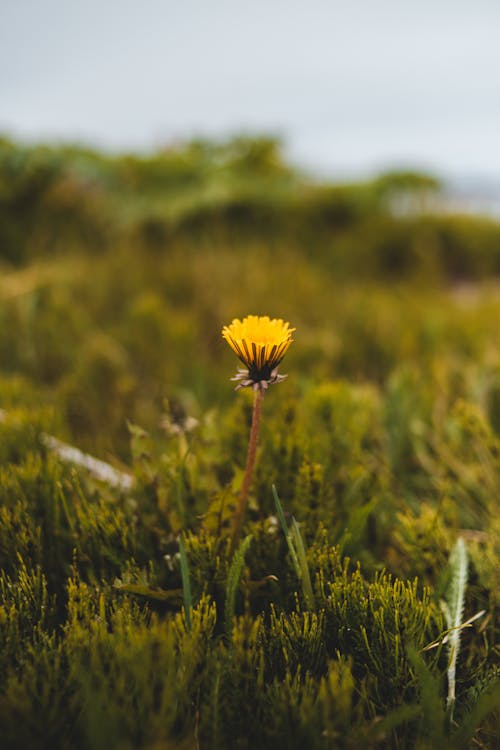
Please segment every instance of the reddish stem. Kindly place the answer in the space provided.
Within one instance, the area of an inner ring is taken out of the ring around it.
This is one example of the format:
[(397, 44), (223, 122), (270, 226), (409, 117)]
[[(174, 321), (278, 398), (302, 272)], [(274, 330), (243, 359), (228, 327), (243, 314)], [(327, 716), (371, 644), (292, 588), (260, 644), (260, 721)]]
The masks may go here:
[(261, 408), (263, 393), (260, 388), (256, 388), (254, 394), (252, 421), (244, 477), (237, 505), (233, 519), (233, 525), (230, 550), (230, 556), (232, 557), (238, 542), (246, 510), (249, 492), (255, 461), (258, 440)]

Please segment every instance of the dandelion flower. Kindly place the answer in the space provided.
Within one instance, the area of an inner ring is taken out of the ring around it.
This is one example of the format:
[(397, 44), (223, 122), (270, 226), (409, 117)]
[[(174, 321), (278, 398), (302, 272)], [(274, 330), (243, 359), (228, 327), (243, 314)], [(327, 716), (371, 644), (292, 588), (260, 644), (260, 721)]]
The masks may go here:
[(263, 394), (270, 384), (281, 382), (287, 376), (278, 374), (277, 369), (293, 340), (292, 333), (296, 330), (281, 319), (272, 319), (267, 316), (249, 315), (242, 320), (234, 319), (230, 325), (222, 328), (222, 335), (245, 366), (244, 370), (240, 368), (232, 380), (239, 382), (235, 389), (250, 386)]
[(296, 330), (281, 319), (272, 319), (267, 316), (249, 315), (242, 320), (234, 319), (230, 325), (222, 327), (222, 335), (245, 366), (244, 370), (240, 368), (232, 380), (238, 382), (236, 389), (249, 386), (253, 388), (254, 396), (252, 419), (245, 470), (241, 489), (233, 518), (230, 548), (231, 557), (234, 552), (239, 539), (244, 518), (256, 455), (262, 399), (269, 385), (283, 380), (287, 375), (279, 375), (277, 369), (292, 341), (292, 333)]

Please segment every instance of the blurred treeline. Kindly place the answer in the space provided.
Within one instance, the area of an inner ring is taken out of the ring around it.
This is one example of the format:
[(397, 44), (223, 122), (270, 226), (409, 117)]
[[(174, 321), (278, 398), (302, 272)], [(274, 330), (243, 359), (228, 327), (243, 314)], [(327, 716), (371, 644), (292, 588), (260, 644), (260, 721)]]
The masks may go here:
[(443, 186), (435, 176), (410, 172), (391, 172), (364, 183), (330, 184), (308, 178), (285, 163), (277, 140), (238, 138), (221, 144), (198, 141), (163, 150), (149, 156), (127, 155), (112, 156), (79, 147), (23, 146), (0, 139), (0, 243), (2, 260), (16, 266), (42, 256), (86, 249), (97, 254), (116, 248), (116, 242), (133, 244), (137, 250), (172, 252), (177, 243), (209, 241), (287, 243), (342, 278), (402, 280), (420, 274), (440, 280), (481, 279), (500, 272), (499, 226), (488, 219), (439, 215)]

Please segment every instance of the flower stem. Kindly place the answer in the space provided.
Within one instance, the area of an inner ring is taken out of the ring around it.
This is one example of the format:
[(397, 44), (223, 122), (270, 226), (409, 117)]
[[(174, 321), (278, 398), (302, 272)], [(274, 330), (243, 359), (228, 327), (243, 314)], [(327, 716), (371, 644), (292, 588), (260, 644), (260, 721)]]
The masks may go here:
[(255, 460), (258, 440), (261, 408), (263, 393), (259, 387), (254, 392), (254, 396), (252, 420), (244, 477), (243, 482), (233, 520), (233, 524), (230, 549), (230, 556), (232, 557), (238, 542), (246, 510), (248, 498), (248, 494), (251, 482)]

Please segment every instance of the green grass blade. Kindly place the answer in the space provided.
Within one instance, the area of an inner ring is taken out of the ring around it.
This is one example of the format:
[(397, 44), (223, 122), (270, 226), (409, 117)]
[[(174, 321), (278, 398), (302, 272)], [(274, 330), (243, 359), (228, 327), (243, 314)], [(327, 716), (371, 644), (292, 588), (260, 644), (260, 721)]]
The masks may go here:
[(179, 539), (179, 545), (180, 563), (183, 591), (185, 613), (187, 627), (189, 631), (191, 627), (191, 615), (192, 599), (190, 582), (189, 567), (184, 543), (181, 537)]
[(499, 710), (500, 702), (500, 680), (498, 680), (482, 693), (468, 714), (463, 717), (461, 725), (453, 734), (453, 746), (460, 750), (465, 750), (471, 746), (474, 734), (478, 729), (483, 721), (489, 714)]
[(315, 610), (315, 601), (310, 576), (306, 552), (302, 536), (296, 520), (292, 516), (292, 522), (291, 527), (288, 527), (283, 510), (275, 485), (273, 483), (272, 490), (278, 517), (282, 526), (295, 570), (298, 579), (301, 584), (304, 597), (308, 608)]
[(252, 540), (252, 536), (250, 533), (239, 545), (233, 557), (229, 571), (227, 580), (226, 591), (225, 618), (225, 627), (227, 635), (230, 636), (232, 629), (232, 623), (234, 618), (236, 594), (240, 580), (245, 560), (245, 555), (248, 550)]
[(301, 580), (301, 569), (291, 533), (285, 519), (284, 513), (276, 488), (273, 483), (272, 490), (274, 499), (278, 517), (282, 527), (287, 543), (296, 574), (299, 580)]
[(450, 578), (442, 606), (449, 631), (448, 644), (448, 651), (449, 657), (447, 674), (448, 678), (448, 686), (447, 705), (450, 723), (452, 720), (455, 700), (456, 678), (456, 664), (460, 647), (461, 627), (463, 618), (465, 594), (467, 583), (468, 564), (466, 547), (463, 539), (459, 538), (452, 550), (449, 561)]
[(308, 607), (313, 610), (316, 610), (314, 595), (311, 582), (305, 547), (299, 527), (294, 517), (292, 518), (291, 533), (296, 551), (297, 555), (300, 572), (300, 580), (305, 600)]
[(429, 668), (420, 654), (411, 646), (407, 647), (407, 656), (414, 670), (419, 685), (422, 728), (424, 734), (430, 742), (430, 748), (446, 747), (445, 732), (445, 714), (441, 698), (441, 693), (439, 681)]

